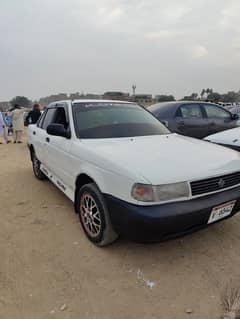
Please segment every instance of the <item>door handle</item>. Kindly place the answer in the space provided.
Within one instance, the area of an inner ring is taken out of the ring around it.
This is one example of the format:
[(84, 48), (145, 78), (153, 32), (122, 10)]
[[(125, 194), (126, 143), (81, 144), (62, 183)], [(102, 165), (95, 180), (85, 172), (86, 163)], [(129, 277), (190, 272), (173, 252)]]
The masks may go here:
[(33, 131), (33, 135), (36, 135), (36, 133), (37, 132)]
[(48, 137), (46, 137), (46, 142), (50, 143), (48, 142), (50, 142), (50, 138)]

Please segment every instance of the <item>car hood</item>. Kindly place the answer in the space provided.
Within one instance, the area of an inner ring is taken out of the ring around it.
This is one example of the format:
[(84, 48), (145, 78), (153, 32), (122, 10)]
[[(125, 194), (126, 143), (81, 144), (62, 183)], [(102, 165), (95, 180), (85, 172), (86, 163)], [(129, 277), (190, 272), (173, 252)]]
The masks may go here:
[(240, 146), (240, 129), (239, 127), (237, 128), (231, 129), (205, 137), (204, 140), (210, 141), (214, 143), (224, 144), (236, 146)]
[(207, 142), (174, 134), (168, 135), (112, 139), (90, 140), (84, 140), (88, 149), (95, 153), (96, 164), (106, 169), (112, 170), (114, 167), (115, 173), (119, 174), (128, 172), (128, 178), (134, 178), (139, 175), (139, 180), (145, 179), (146, 183), (150, 183), (154, 185), (173, 183), (184, 181), (188, 181), (211, 177), (234, 172), (240, 170), (240, 157), (238, 153), (232, 150)]

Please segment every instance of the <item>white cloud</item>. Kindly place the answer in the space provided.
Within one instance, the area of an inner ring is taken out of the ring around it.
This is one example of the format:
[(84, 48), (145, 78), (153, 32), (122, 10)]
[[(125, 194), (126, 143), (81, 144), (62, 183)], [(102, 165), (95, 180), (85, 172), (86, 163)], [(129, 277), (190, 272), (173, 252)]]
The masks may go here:
[(102, 19), (106, 18), (107, 19), (113, 19), (118, 18), (124, 13), (122, 8), (120, 7), (111, 8), (105, 7), (100, 7), (98, 10), (98, 14), (100, 15)]
[(123, 9), (119, 7), (117, 7), (113, 9), (109, 12), (109, 16), (112, 18), (116, 18), (120, 17), (123, 13)]
[(163, 11), (164, 15), (168, 18), (169, 22), (173, 22), (175, 23), (182, 19), (186, 14), (190, 13), (192, 9), (189, 7), (185, 5), (181, 5), (177, 3), (174, 3), (174, 4), (170, 6), (166, 6), (166, 7)]
[(195, 59), (199, 59), (204, 57), (208, 55), (208, 50), (205, 46), (201, 45), (196, 45), (194, 46), (193, 46), (191, 50), (192, 56)]
[(231, 0), (233, 1), (229, 1), (227, 5), (222, 9), (219, 24), (222, 25), (224, 27), (229, 27), (231, 28), (239, 31), (240, 29), (240, 1), (238, 0)]
[(148, 32), (144, 33), (144, 37), (148, 39), (167, 39), (173, 36), (174, 35), (171, 31), (167, 30), (162, 30), (160, 31), (152, 32)]

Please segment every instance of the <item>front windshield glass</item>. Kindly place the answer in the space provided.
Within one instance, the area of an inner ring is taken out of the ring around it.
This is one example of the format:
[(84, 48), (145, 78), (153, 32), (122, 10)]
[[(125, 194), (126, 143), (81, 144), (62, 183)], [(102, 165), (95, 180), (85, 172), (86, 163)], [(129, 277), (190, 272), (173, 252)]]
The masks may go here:
[(132, 137), (141, 136), (158, 135), (169, 134), (169, 130), (162, 124), (151, 114), (141, 107), (136, 104), (112, 102), (96, 102), (90, 103), (73, 103), (73, 112), (74, 120), (77, 136), (80, 138), (109, 138)]

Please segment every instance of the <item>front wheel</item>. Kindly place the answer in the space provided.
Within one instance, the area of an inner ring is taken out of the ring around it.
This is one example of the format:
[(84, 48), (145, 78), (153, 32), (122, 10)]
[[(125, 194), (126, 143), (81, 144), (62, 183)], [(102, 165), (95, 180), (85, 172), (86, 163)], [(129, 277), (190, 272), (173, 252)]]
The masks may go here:
[(33, 150), (32, 155), (32, 165), (34, 174), (36, 178), (40, 180), (44, 180), (47, 179), (46, 175), (41, 171), (40, 166), (41, 166), (41, 162), (37, 159), (35, 152)]
[(117, 233), (115, 232), (111, 223), (108, 211), (103, 197), (97, 186), (93, 183), (82, 186), (78, 193), (76, 205), (79, 216), (80, 221), (85, 233), (89, 240), (98, 246), (105, 246), (110, 244), (115, 241), (118, 237)]

